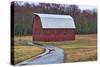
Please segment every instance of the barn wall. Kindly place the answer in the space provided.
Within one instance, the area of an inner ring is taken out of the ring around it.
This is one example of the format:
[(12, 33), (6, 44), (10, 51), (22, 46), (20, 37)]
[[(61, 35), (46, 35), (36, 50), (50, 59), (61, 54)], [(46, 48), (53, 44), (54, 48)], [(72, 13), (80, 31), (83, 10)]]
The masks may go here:
[(36, 41), (60, 41), (71, 40), (75, 40), (75, 29), (42, 29), (41, 22), (40, 23), (40, 18), (37, 16), (36, 16), (33, 21), (33, 40)]
[(39, 38), (37, 37), (40, 37), (41, 25), (40, 21), (38, 16), (35, 16), (33, 19), (32, 29), (33, 27), (32, 31), (33, 29), (32, 34), (33, 40), (38, 40)]
[(74, 29), (46, 29), (45, 31), (44, 29), (41, 35), (40, 40), (49, 41), (59, 41), (70, 40), (74, 40), (75, 39), (75, 35), (74, 31), (75, 33)]

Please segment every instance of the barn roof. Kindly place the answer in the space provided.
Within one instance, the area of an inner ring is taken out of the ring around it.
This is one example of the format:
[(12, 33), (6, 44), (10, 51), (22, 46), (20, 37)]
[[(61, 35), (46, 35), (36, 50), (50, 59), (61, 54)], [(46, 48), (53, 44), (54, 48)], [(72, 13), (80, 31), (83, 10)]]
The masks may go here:
[(39, 16), (41, 20), (42, 28), (75, 28), (75, 26), (74, 21), (72, 17), (68, 15), (60, 15), (48, 14), (44, 14), (34, 13), (34, 14)]

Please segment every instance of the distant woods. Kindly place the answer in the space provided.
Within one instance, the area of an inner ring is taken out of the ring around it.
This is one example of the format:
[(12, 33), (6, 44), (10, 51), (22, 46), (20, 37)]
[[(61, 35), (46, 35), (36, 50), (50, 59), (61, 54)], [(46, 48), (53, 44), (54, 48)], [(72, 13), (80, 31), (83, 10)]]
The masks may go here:
[(32, 33), (32, 16), (33, 18), (32, 14), (35, 13), (42, 13), (55, 14), (70, 15), (74, 18), (75, 23), (76, 27), (76, 33), (81, 34), (86, 34), (97, 33), (97, 9), (91, 10), (82, 10), (76, 5), (68, 5), (62, 4), (46, 3), (33, 3), (23, 2), (25, 3), (19, 2), (13, 2), (10, 4), (14, 4), (14, 34), (17, 35), (31, 35)]

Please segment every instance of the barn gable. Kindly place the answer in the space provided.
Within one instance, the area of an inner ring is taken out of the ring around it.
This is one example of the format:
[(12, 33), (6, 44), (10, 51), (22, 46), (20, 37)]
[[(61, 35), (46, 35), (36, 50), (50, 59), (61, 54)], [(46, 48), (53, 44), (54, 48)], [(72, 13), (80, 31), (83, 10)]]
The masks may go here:
[(60, 28), (75, 28), (75, 26), (74, 21), (72, 17), (68, 15), (60, 15), (48, 14), (44, 14), (34, 13), (34, 14), (39, 16), (41, 21), (42, 27), (43, 28), (57, 28), (55, 29)]

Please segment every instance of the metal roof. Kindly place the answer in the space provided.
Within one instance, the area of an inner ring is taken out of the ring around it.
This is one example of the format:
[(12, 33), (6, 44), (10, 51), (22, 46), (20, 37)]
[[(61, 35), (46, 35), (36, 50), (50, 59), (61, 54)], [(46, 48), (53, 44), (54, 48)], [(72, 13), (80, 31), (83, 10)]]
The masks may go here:
[(74, 21), (72, 17), (68, 15), (60, 15), (48, 14), (44, 14), (34, 13), (34, 14), (39, 16), (41, 20), (42, 28), (75, 28), (75, 26)]

